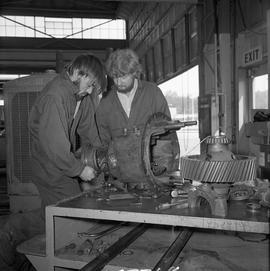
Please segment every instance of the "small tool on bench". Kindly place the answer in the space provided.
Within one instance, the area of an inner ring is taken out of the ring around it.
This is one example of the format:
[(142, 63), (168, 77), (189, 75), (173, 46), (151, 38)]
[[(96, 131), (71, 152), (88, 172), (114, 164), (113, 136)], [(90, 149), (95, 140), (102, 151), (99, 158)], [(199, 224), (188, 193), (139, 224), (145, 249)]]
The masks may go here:
[(188, 203), (187, 199), (184, 199), (176, 201), (170, 203), (168, 202), (159, 204), (156, 208), (156, 210), (163, 210), (168, 209), (174, 206), (176, 206), (176, 208), (184, 208), (188, 207)]

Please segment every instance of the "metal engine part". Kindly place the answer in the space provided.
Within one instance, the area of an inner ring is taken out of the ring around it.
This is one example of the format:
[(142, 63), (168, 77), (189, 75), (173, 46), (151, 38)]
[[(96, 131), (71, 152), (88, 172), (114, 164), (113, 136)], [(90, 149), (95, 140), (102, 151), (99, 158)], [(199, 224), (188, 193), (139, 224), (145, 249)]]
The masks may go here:
[(228, 184), (218, 183), (219, 184), (215, 183), (211, 184), (203, 184), (199, 186), (189, 190), (188, 195), (188, 204), (190, 208), (199, 207), (201, 208), (203, 204), (202, 204), (205, 200), (209, 205), (211, 210), (211, 214), (216, 216), (225, 217), (227, 214), (228, 208), (227, 203), (228, 197), (229, 185)]
[[(196, 125), (198, 121), (181, 122), (177, 120), (170, 120), (169, 117), (162, 113), (156, 113), (150, 117), (146, 124), (142, 134), (141, 147), (143, 166), (148, 183), (152, 188), (164, 184), (163, 178), (165, 174), (179, 170), (179, 164), (180, 150), (177, 136), (175, 131), (187, 126)], [(113, 172), (116, 172), (118, 167), (118, 161), (111, 144), (108, 149), (96, 148), (89, 145), (87, 146), (83, 146), (77, 156), (80, 157), (84, 164), (92, 167), (99, 173), (103, 172), (112, 174), (114, 176), (118, 176)], [(166, 178), (167, 183), (168, 178)]]
[(98, 174), (102, 172), (106, 173), (113, 172), (116, 167), (117, 169), (117, 160), (115, 156), (110, 150), (103, 148), (97, 148), (90, 145), (86, 145), (81, 148), (79, 155), (84, 164), (89, 166), (93, 168)]
[(168, 173), (173, 172), (179, 170), (180, 149), (176, 131), (186, 126), (196, 125), (198, 121), (192, 121), (182, 122), (178, 120), (170, 120), (169, 117), (162, 113), (156, 113), (151, 116), (148, 120), (145, 126), (142, 139), (142, 156), (143, 164), (146, 176), (148, 181), (151, 186), (155, 188), (168, 182), (168, 178), (164, 178)]
[(246, 185), (235, 185), (230, 188), (229, 195), (229, 199), (234, 200), (246, 200), (250, 198), (254, 193), (253, 189), (250, 187)]
[(226, 136), (218, 136), (216, 137), (211, 137), (206, 141), (207, 145), (207, 153), (203, 155), (194, 155), (183, 157), (182, 156), (180, 160), (182, 173), (183, 178), (204, 183), (230, 183), (248, 181), (254, 180), (256, 177), (256, 157), (253, 157), (241, 155), (235, 155), (229, 151), (228, 146), (230, 142)]

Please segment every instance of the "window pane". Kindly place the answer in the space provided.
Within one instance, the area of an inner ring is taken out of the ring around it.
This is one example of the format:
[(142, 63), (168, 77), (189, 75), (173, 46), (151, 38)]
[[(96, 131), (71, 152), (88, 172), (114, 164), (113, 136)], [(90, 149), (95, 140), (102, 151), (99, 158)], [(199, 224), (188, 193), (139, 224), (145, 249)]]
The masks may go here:
[[(170, 110), (172, 119), (177, 119), (181, 121), (187, 121), (198, 120), (198, 105), (199, 87), (199, 83), (198, 66), (196, 66), (186, 72), (179, 75), (159, 85), (169, 105)], [(190, 126), (183, 128), (177, 132), (180, 148), (181, 152), (179, 156), (195, 154), (200, 154), (200, 149), (199, 128), (198, 124), (195, 126)]]
[(252, 85), (253, 97), (253, 109), (268, 109), (268, 75), (266, 74), (267, 75), (263, 75), (255, 77), (254, 77)]
[(39, 38), (41, 37), (46, 38), (48, 38), (48, 36), (44, 34), (40, 33), (43, 32), (45, 32), (43, 27), (36, 27), (37, 31), (38, 30), (42, 32), (37, 32), (36, 30), (35, 35), (35, 36)]
[(79, 20), (78, 18), (74, 18), (73, 21), (73, 29), (72, 33), (75, 34), (73, 33), (78, 33), (76, 34), (71, 36), (70, 38), (74, 38), (81, 39), (82, 37), (82, 21), (79, 17)]
[[(7, 16), (7, 17), (17, 22), (14, 22), (4, 18), (0, 18), (0, 26), (3, 26), (0, 36), (4, 36), (13, 35), (23, 37), (43, 37), (47, 38), (50, 36), (42, 34), (28, 27), (30, 27), (53, 36), (57, 38), (62, 38), (68, 36), (68, 38), (78, 38), (111, 39), (126, 39), (125, 21), (121, 20), (95, 19), (69, 18), (59, 18), (43, 17), (21, 16)], [(7, 26), (15, 28), (15, 32), (10, 33), (7, 30)], [(71, 35), (75, 33), (78, 34)]]
[(0, 33), (3, 33), (1, 34), (6, 36), (6, 30), (5, 26), (1, 26), (0, 24)]
[(33, 28), (34, 26), (34, 17), (25, 17), (25, 24), (28, 26)]
[(22, 16), (16, 16), (15, 18), (15, 22), (16, 21), (23, 24), (25, 23), (25, 18)]
[(20, 37), (24, 37), (25, 35), (25, 31), (24, 27), (19, 26), (21, 27), (16, 27), (16, 36)]
[[(8, 20), (6, 20), (5, 24), (8, 26), (14, 26), (17, 24), (15, 22)], [(11, 19), (14, 20), (15, 20), (15, 18), (15, 16), (6, 16), (6, 17)], [(14, 17), (13, 19), (12, 17), (13, 17)]]
[(6, 32), (7, 36), (16, 36), (16, 33), (15, 28), (16, 30), (15, 26), (7, 26), (6, 28)]
[(35, 17), (35, 21), (36, 27), (44, 27), (44, 17)]
[(28, 37), (34, 37), (34, 30), (33, 30), (29, 28), (25, 28), (25, 36)]
[(5, 22), (7, 22), (5, 21), (7, 20), (2, 17), (0, 17), (0, 25), (2, 26), (6, 24)]

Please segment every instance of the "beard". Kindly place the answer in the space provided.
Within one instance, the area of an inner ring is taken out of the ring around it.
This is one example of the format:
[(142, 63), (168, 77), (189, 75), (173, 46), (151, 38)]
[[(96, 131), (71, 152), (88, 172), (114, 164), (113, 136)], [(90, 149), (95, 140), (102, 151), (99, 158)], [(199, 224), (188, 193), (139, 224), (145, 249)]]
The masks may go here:
[(133, 83), (131, 85), (127, 86), (116, 86), (118, 92), (121, 93), (125, 94), (130, 92), (133, 88), (134, 86), (135, 80), (133, 80)]

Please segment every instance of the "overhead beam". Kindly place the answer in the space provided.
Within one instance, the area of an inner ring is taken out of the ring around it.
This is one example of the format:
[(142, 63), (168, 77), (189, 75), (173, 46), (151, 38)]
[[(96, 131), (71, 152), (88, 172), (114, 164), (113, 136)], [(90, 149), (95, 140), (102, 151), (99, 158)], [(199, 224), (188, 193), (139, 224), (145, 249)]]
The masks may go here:
[(128, 46), (127, 40), (117, 40), (101, 39), (103, 40), (95, 39), (76, 39), (44, 38), (34, 38), (12, 37), (0, 37), (0, 49), (33, 49), (31, 50), (40, 49), (66, 50), (105, 50), (108, 48), (123, 48)]
[(122, 48), (127, 47), (127, 40), (90, 40), (70, 39), (60, 40), (62, 39), (38, 38), (12, 38), (2, 37), (0, 40), (0, 73), (5, 74), (5, 73), (18, 74), (26, 74), (36, 72), (41, 72), (47, 69), (56, 69), (56, 62), (57, 54), (60, 52), (65, 62), (68, 62), (76, 56), (87, 53), (93, 54), (104, 60), (106, 59), (108, 51), (112, 48)]
[[(55, 17), (68, 17), (99, 18), (106, 18), (117, 19), (117, 4), (111, 6), (112, 2), (120, 4), (123, 3), (137, 3), (141, 2), (174, 3), (193, 4), (197, 4), (199, 0), (157, 0), (159, 1), (145, 0), (138, 1), (130, 0), (124, 0), (120, 1), (116, 0), (101, 0), (99, 1), (91, 1), (87, 2), (83, 1), (78, 2), (74, 2), (74, 7), (64, 6), (49, 6), (45, 4), (42, 6), (35, 2), (32, 6), (25, 3), (23, 5), (17, 4), (13, 6), (12, 2), (3, 3), (1, 7), (1, 14), (4, 15), (42, 16), (46, 17), (49, 15)], [(106, 3), (101, 4), (105, 1)]]
[(134, 0), (120, 0), (122, 1), (116, 0), (99, 0), (102, 1), (106, 1), (104, 2), (108, 1), (113, 2), (115, 1), (120, 2), (136, 2), (134, 3), (139, 2), (170, 2), (181, 3), (194, 4), (198, 3), (198, 0), (155, 0), (157, 1), (149, 0), (142, 0), (138, 1)]
[(63, 51), (53, 50), (42, 50), (20, 49), (0, 49), (0, 74), (28, 74), (36, 72), (43, 72), (48, 69), (56, 69), (57, 55), (60, 52), (64, 62), (66, 63), (70, 61), (75, 57), (81, 54), (93, 54), (98, 57), (102, 60), (105, 60), (107, 54), (107, 50), (67, 50)]
[(88, 9), (80, 10), (82, 9), (67, 9), (46, 8), (16, 7), (6, 7), (1, 9), (1, 13), (2, 15), (23, 16), (42, 16), (46, 17), (50, 16), (54, 17), (75, 18), (101, 18), (108, 19), (106, 18), (115, 19), (115, 11), (113, 10), (104, 10), (98, 11), (100, 10), (92, 9), (91, 11)]

